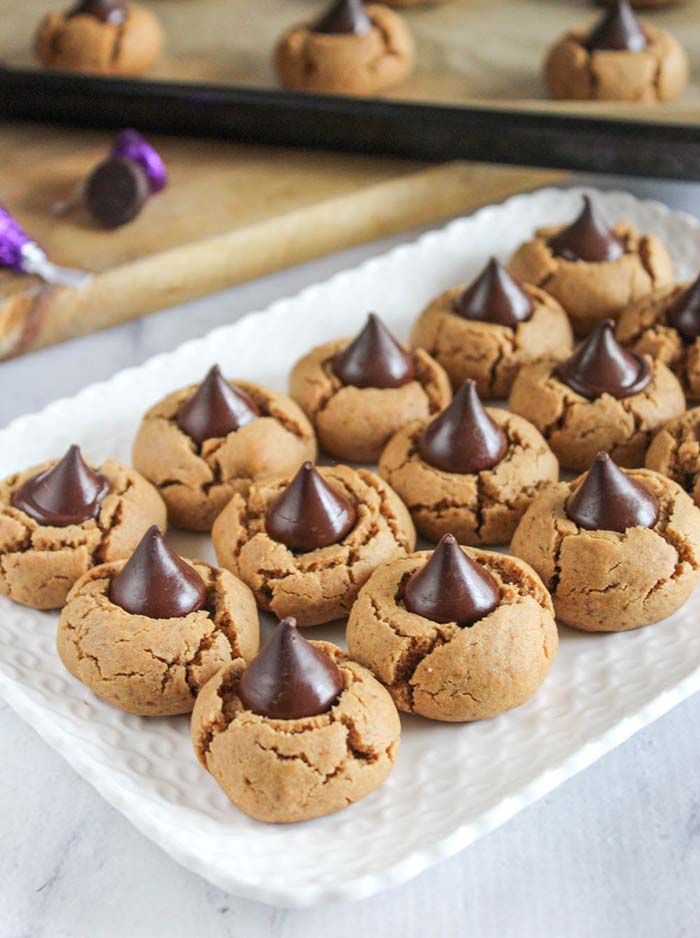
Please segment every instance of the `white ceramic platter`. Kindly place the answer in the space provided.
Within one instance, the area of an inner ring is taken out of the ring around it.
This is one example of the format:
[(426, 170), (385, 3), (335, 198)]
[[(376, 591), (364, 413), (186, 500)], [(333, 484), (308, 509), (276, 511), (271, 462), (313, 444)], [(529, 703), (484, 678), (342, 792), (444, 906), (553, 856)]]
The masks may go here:
[[(54, 649), (56, 615), (40, 613), (0, 600), (0, 693), (25, 720), (134, 825), (185, 866), (232, 893), (273, 904), (299, 906), (365, 897), (410, 878), (489, 832), (700, 688), (700, 598), (697, 593), (685, 608), (665, 622), (637, 632), (613, 635), (580, 635), (564, 629), (558, 658), (543, 688), (528, 705), (493, 720), (473, 725), (445, 725), (404, 717), (402, 746), (396, 769), (385, 786), (359, 804), (330, 817), (292, 826), (265, 826), (240, 814), (196, 762), (190, 743), (187, 718), (151, 719), (127, 716), (101, 702), (64, 671)], [(537, 225), (568, 220), (578, 211), (582, 190), (549, 190), (516, 197), (481, 211), (271, 307), (85, 390), (73, 399), (57, 401), (38, 414), (20, 418), (0, 433), (0, 476), (59, 454), (75, 440), (94, 462), (111, 455), (128, 463), (131, 443), (142, 411), (168, 391), (199, 379), (215, 360), (231, 375), (284, 389), (290, 364), (312, 345), (358, 331), (368, 310), (376, 309), (402, 338), (426, 301), (447, 287), (473, 277), (492, 253), (504, 259)], [(700, 268), (700, 226), (693, 219), (619, 192), (596, 195), (611, 219), (624, 218), (661, 236), (672, 252), (680, 279)], [(169, 541), (188, 555), (214, 559), (207, 538), (175, 534)], [(314, 629), (314, 636), (342, 641), (342, 627)]]

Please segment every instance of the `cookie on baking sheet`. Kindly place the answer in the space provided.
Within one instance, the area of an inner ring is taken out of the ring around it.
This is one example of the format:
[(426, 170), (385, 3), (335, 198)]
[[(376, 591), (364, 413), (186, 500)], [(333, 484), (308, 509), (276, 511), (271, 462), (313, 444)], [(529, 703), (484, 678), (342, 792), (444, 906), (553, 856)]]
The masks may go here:
[(164, 544), (160, 530), (155, 526), (148, 530), (129, 560), (99, 565), (83, 576), (71, 590), (59, 622), (57, 641), (58, 653), (69, 672), (108, 703), (129, 713), (148, 716), (172, 715), (191, 712), (198, 689), (221, 667), (243, 658), (249, 660), (257, 653), (259, 641), (257, 608), (251, 590), (231, 574), (199, 561), (184, 561)]
[(237, 575), (251, 587), (260, 607), (281, 617), (294, 616), (301, 625), (317, 625), (346, 616), (363, 583), (378, 565), (415, 549), (415, 530), (406, 506), (386, 483), (371, 471), (341, 466), (315, 468), (307, 462), (292, 479), (286, 477), (252, 484), (246, 496), (236, 495), (214, 523), (212, 536), (219, 564)]
[(411, 334), (411, 344), (414, 349), (424, 349), (444, 368), (455, 388), (468, 378), (476, 380), (479, 393), (484, 398), (503, 398), (508, 395), (517, 372), (522, 365), (547, 358), (562, 359), (570, 355), (573, 345), (571, 328), (567, 315), (557, 300), (539, 288), (526, 283), (518, 283), (496, 259), (492, 258), (486, 267), (470, 285), (451, 288), (436, 297), (418, 317)]
[(398, 753), (401, 723), (390, 696), (368, 671), (335, 646), (326, 642), (307, 642), (296, 629), (295, 619), (284, 619), (259, 654), (249, 665), (239, 659), (219, 671), (200, 691), (191, 718), (192, 743), (199, 760), (241, 812), (265, 822), (294, 822), (327, 815), (358, 801), (380, 786), (391, 772)]
[(414, 422), (400, 430), (387, 445), (379, 462), (379, 473), (399, 495), (408, 508), (419, 532), (435, 542), (446, 533), (453, 533), (461, 544), (508, 544), (522, 514), (540, 489), (558, 480), (558, 462), (540, 432), (526, 420), (505, 410), (482, 408), (473, 379), (464, 384), (446, 410), (428, 423)]
[(380, 566), (362, 588), (348, 620), (347, 638), (350, 655), (373, 672), (388, 689), (400, 710), (438, 720), (455, 722), (487, 719), (520, 705), (532, 697), (547, 676), (559, 646), (550, 596), (536, 573), (525, 562), (509, 556), (459, 546), (452, 535), (446, 535), (434, 551), (422, 551)]
[(145, 7), (127, 0), (83, 0), (67, 11), (47, 13), (39, 25), (35, 39), (36, 54), (42, 64), (48, 68), (113, 75), (135, 75), (148, 71), (156, 62), (163, 46), (163, 32), (155, 15)]
[(450, 382), (443, 368), (424, 350), (409, 351), (395, 339), (375, 314), (370, 314), (366, 325), (354, 340), (340, 339), (315, 347), (295, 364), (289, 378), (290, 394), (312, 421), (321, 449), (338, 458), (360, 462), (376, 462), (390, 437), (410, 421), (429, 418), (443, 409), (451, 398)]
[(672, 283), (673, 267), (667, 250), (654, 234), (640, 234), (627, 222), (620, 222), (613, 227), (609, 225), (589, 196), (584, 196), (582, 213), (569, 225), (539, 228), (532, 239), (519, 247), (509, 262), (509, 271), (518, 279), (542, 287), (560, 302), (569, 316), (576, 334), (585, 336), (602, 319), (619, 316), (623, 309), (655, 288)]
[(21, 604), (39, 609), (60, 608), (74, 583), (94, 565), (124, 558), (131, 553), (147, 528), (154, 523), (164, 526), (166, 522), (165, 506), (156, 489), (136, 472), (111, 459), (97, 469), (85, 464), (78, 446), (72, 445), (62, 459), (49, 462), (15, 474), (0, 482), (0, 593)]
[(563, 482), (542, 492), (525, 513), (511, 542), (512, 553), (528, 562), (536, 570), (552, 594), (557, 619), (572, 627), (587, 631), (625, 631), (654, 623), (672, 614), (687, 601), (698, 581), (700, 566), (700, 511), (689, 496), (674, 482), (656, 472), (645, 470), (622, 471), (606, 453), (600, 453), (587, 473), (570, 484)]
[(148, 410), (144, 417), (133, 447), (133, 461), (136, 468), (158, 488), (167, 504), (170, 521), (185, 529), (207, 531), (234, 493), (244, 493), (252, 481), (294, 471), (303, 462), (316, 456), (315, 436), (307, 418), (292, 400), (260, 385), (242, 381), (231, 382), (223, 378), (218, 366), (213, 366), (200, 385), (193, 385), (171, 393)]
[(682, 415), (668, 422), (654, 437), (647, 453), (645, 463), (646, 468), (657, 471), (671, 479), (682, 487), (693, 499), (696, 505), (700, 507), (700, 406), (687, 411)]
[(509, 400), (509, 409), (531, 421), (543, 435), (565, 469), (586, 470), (600, 450), (608, 452), (622, 465), (632, 468), (641, 466), (652, 435), (669, 420), (683, 414), (686, 400), (678, 380), (662, 362), (624, 350), (614, 338), (614, 321), (601, 322), (566, 362), (558, 363), (542, 363), (523, 367), (515, 381)]

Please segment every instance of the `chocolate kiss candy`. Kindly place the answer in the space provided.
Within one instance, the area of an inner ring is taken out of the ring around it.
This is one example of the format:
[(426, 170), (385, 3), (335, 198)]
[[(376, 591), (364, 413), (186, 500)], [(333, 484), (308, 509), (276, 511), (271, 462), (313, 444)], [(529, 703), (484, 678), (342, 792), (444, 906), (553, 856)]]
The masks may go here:
[(413, 379), (414, 373), (413, 356), (406, 352), (388, 330), (376, 314), (370, 313), (365, 327), (352, 342), (335, 356), (333, 363), (335, 372), (344, 384), (358, 387), (389, 388), (400, 387)]
[(604, 14), (594, 27), (584, 43), (589, 50), (630, 51), (635, 52), (641, 51), (647, 47), (647, 40), (639, 21), (630, 6), (628, 0), (616, 0), (609, 11)]
[(367, 33), (371, 28), (371, 22), (367, 14), (362, 0), (337, 0), (312, 27), (313, 33), (332, 34), (351, 34), (362, 35)]
[(637, 393), (647, 386), (651, 379), (651, 367), (646, 359), (623, 348), (614, 337), (614, 320), (603, 320), (567, 360), (556, 367), (555, 374), (561, 381), (586, 398), (593, 399), (607, 393), (618, 399), (624, 398)]
[(176, 618), (185, 616), (201, 608), (205, 603), (207, 593), (205, 583), (195, 569), (179, 557), (164, 543), (162, 533), (157, 525), (153, 525), (146, 532), (128, 561), (119, 574), (112, 580), (109, 591), (109, 598), (116, 605), (134, 615), (141, 615), (156, 619)]
[(244, 707), (257, 714), (273, 719), (291, 720), (314, 716), (328, 711), (344, 688), (342, 674), (333, 660), (306, 640), (297, 630), (295, 618), (282, 619), (273, 635), (243, 673), (238, 684), (238, 695)]
[(606, 452), (600, 452), (579, 487), (569, 498), (566, 505), (566, 515), (579, 526), (587, 530), (605, 530), (622, 532), (634, 526), (652, 527), (656, 524), (659, 514), (658, 501), (651, 491), (624, 473)]
[(418, 440), (418, 449), (423, 460), (430, 465), (447, 472), (458, 473), (474, 473), (491, 468), (503, 459), (508, 449), (507, 437), (485, 411), (478, 395), (475, 380), (467, 379), (455, 395), (450, 405), (425, 427)]
[(314, 550), (340, 542), (353, 527), (356, 521), (356, 511), (352, 503), (343, 495), (328, 485), (311, 462), (305, 462), (287, 487), (270, 505), (266, 514), (266, 529), (269, 536), (293, 549), (304, 551)]
[(117, 25), (123, 22), (126, 16), (127, 9), (124, 0), (83, 0), (71, 9), (67, 15), (69, 18), (78, 15), (89, 15), (94, 17), (103, 22)]
[(584, 205), (582, 211), (573, 223), (552, 237), (548, 243), (553, 254), (569, 261), (601, 262), (618, 260), (625, 252), (624, 245), (607, 223), (588, 196), (583, 196)]
[(255, 420), (261, 413), (255, 401), (245, 391), (232, 385), (224, 379), (218, 365), (214, 365), (207, 374), (204, 380), (192, 396), (180, 405), (176, 419), (178, 427), (200, 446), (205, 440), (224, 437), (229, 433)]
[(533, 315), (533, 306), (530, 299), (517, 282), (500, 262), (493, 257), (478, 277), (461, 294), (456, 300), (454, 306), (454, 312), (466, 319), (498, 324), (514, 328), (520, 322), (528, 320)]
[(117, 156), (108, 158), (97, 165), (87, 178), (83, 192), (83, 201), (89, 213), (98, 223), (108, 228), (116, 228), (129, 222), (137, 216), (151, 193), (148, 177), (141, 166), (132, 160)]
[(78, 445), (71, 445), (63, 458), (52, 467), (27, 480), (14, 494), (11, 499), (13, 506), (24, 512), (41, 524), (61, 527), (81, 523), (98, 515), (101, 501), (109, 491), (109, 484), (103, 475), (89, 467), (84, 461)]
[(425, 565), (410, 577), (404, 588), (404, 605), (408, 611), (439, 623), (456, 622), (459, 627), (470, 626), (493, 611), (500, 604), (500, 589), (492, 576), (463, 552), (453, 535), (447, 533), (442, 538)]
[(681, 295), (677, 297), (667, 311), (667, 322), (678, 331), (686, 342), (691, 343), (700, 335), (700, 275)]

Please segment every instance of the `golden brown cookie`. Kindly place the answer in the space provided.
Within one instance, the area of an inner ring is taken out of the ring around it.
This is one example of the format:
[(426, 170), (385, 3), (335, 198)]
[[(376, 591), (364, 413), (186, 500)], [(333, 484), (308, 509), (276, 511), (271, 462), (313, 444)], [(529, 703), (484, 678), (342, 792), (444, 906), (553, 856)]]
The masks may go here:
[(696, 505), (700, 506), (700, 407), (696, 407), (666, 424), (654, 437), (647, 453), (645, 463), (646, 468), (657, 471), (673, 480), (691, 495)]
[(609, 452), (618, 464), (631, 468), (643, 465), (645, 454), (652, 436), (666, 422), (684, 412), (685, 402), (682, 390), (675, 376), (660, 361), (651, 361), (651, 381), (640, 392), (618, 399), (607, 393), (590, 400), (559, 380), (554, 373), (556, 363), (545, 362), (523, 367), (514, 383), (509, 402), (510, 409), (533, 423), (545, 438), (563, 468), (581, 471), (588, 468), (599, 451)]
[(136, 3), (127, 3), (123, 21), (115, 22), (104, 21), (88, 12), (72, 15), (63, 12), (53, 12), (46, 15), (39, 25), (35, 39), (36, 54), (41, 64), (49, 68), (102, 74), (131, 75), (143, 73), (152, 67), (160, 55), (163, 43), (163, 32), (155, 15), (148, 9)]
[(689, 400), (700, 400), (700, 338), (687, 339), (669, 322), (668, 313), (677, 299), (691, 287), (690, 282), (659, 288), (626, 308), (618, 320), (616, 334), (618, 341), (638, 353), (649, 355), (665, 364), (676, 374)]
[(558, 480), (558, 462), (542, 436), (532, 424), (516, 415), (496, 408), (487, 408), (486, 412), (507, 437), (507, 452), (493, 468), (471, 473), (456, 473), (435, 468), (423, 459), (418, 448), (418, 441), (426, 422), (415, 422), (403, 428), (390, 441), (380, 459), (379, 474), (390, 484), (407, 506), (419, 532), (435, 542), (446, 533), (452, 533), (461, 544), (508, 544), (520, 518), (535, 495), (545, 486)]
[(410, 343), (415, 350), (424, 349), (444, 368), (455, 388), (468, 378), (476, 380), (479, 393), (483, 398), (505, 398), (521, 365), (544, 359), (564, 359), (571, 353), (573, 342), (571, 328), (567, 317), (560, 304), (543, 290), (523, 282), (522, 287), (530, 298), (534, 308), (532, 317), (514, 327), (464, 318), (455, 312), (454, 305), (465, 286), (454, 287), (437, 296), (420, 315), (413, 327)]
[(383, 4), (368, 3), (365, 9), (369, 20), (367, 31), (362, 33), (332, 32), (317, 32), (311, 24), (300, 24), (293, 27), (280, 38), (275, 49), (274, 62), (280, 82), (286, 86), (298, 90), (357, 95), (371, 95), (399, 84), (408, 77), (414, 67), (415, 51), (412, 36), (402, 16)]
[(178, 426), (178, 413), (182, 405), (194, 394), (199, 386), (193, 385), (173, 392), (149, 409), (144, 417), (133, 447), (132, 459), (136, 468), (158, 488), (166, 503), (170, 520), (177, 526), (193, 530), (209, 530), (217, 516), (235, 493), (245, 494), (250, 482), (292, 472), (307, 459), (314, 459), (316, 454), (315, 436), (309, 422), (298, 406), (287, 397), (260, 385), (237, 380), (234, 385), (251, 397), (260, 411), (260, 416), (223, 437), (207, 439), (199, 444)]
[(671, 283), (673, 278), (673, 265), (667, 251), (659, 239), (653, 234), (640, 234), (627, 222), (619, 222), (613, 230), (624, 246), (624, 253), (614, 260), (591, 262), (576, 260), (568, 260), (553, 253), (550, 244), (551, 239), (564, 230), (564, 226), (554, 226), (537, 229), (534, 238), (519, 247), (509, 262), (509, 271), (518, 279), (540, 286), (559, 301), (569, 315), (576, 335), (586, 335), (602, 319), (619, 316), (622, 310), (654, 289)]
[(342, 541), (316, 550), (296, 551), (273, 539), (266, 531), (266, 512), (273, 500), (284, 491), (290, 481), (289, 477), (251, 484), (247, 497), (237, 494), (216, 520), (211, 533), (218, 561), (250, 586), (260, 607), (281, 617), (294, 616), (301, 625), (317, 625), (340, 618), (347, 614), (361, 586), (378, 565), (413, 550), (415, 543), (415, 531), (408, 511), (394, 491), (373, 472), (344, 466), (318, 468), (321, 477), (352, 503), (357, 513), (356, 523)]
[(39, 609), (49, 609), (62, 607), (69, 591), (76, 581), (95, 565), (125, 558), (133, 551), (147, 528), (154, 524), (166, 527), (166, 508), (156, 489), (135, 471), (109, 459), (98, 469), (109, 484), (109, 490), (100, 503), (98, 515), (80, 523), (63, 526), (44, 525), (12, 504), (12, 498), (28, 479), (58, 464), (55, 460), (13, 475), (0, 482), (0, 593), (21, 604)]
[(381, 566), (366, 583), (352, 609), (346, 630), (350, 654), (374, 673), (386, 685), (400, 710), (443, 721), (471, 721), (492, 717), (522, 704), (536, 692), (548, 673), (559, 646), (551, 599), (534, 570), (513, 557), (462, 547), (463, 551), (494, 578), (500, 594), (499, 606), (469, 627), (461, 628), (454, 622), (441, 624), (406, 610), (402, 593), (408, 579), (427, 562), (431, 552), (422, 551)]
[(314, 348), (294, 365), (289, 378), (290, 395), (298, 402), (313, 424), (321, 448), (336, 457), (358, 462), (377, 462), (386, 443), (397, 430), (413, 420), (424, 420), (444, 409), (451, 399), (450, 382), (443, 368), (424, 350), (419, 349), (407, 357), (413, 370), (412, 379), (397, 387), (362, 387), (344, 383), (339, 377), (334, 363), (335, 357), (349, 346), (350, 339), (339, 339)]
[(206, 584), (207, 596), (204, 607), (181, 618), (156, 618), (128, 613), (109, 599), (110, 584), (127, 562), (120, 561), (96, 567), (83, 576), (72, 588), (60, 618), (57, 637), (58, 652), (67, 670), (99, 697), (125, 712), (148, 716), (172, 715), (191, 712), (198, 690), (221, 668), (240, 658), (249, 660), (257, 653), (259, 641), (258, 616), (254, 598), (248, 587), (230, 573), (197, 561), (190, 563)]
[(313, 642), (314, 646), (332, 658), (340, 669), (344, 686), (332, 709), (320, 715), (291, 720), (271, 719), (245, 709), (236, 692), (246, 664), (239, 659), (218, 672), (199, 692), (192, 716), (192, 740), (198, 759), (239, 809), (255, 819), (270, 822), (294, 822), (330, 814), (362, 799), (385, 781), (397, 758), (400, 734), (399, 717), (389, 695), (370, 673), (329, 642)]
[(586, 530), (570, 519), (566, 511), (567, 501), (582, 483), (583, 476), (570, 484), (563, 482), (544, 491), (535, 499), (518, 526), (511, 545), (512, 552), (527, 561), (539, 574), (552, 595), (557, 618), (569, 626), (588, 631), (623, 631), (654, 623), (673, 613), (687, 600), (696, 584), (700, 567), (700, 512), (686, 493), (671, 480), (648, 470), (626, 471), (627, 476), (639, 482), (655, 495), (659, 503), (659, 519), (652, 527), (634, 526), (621, 533), (614, 530)]

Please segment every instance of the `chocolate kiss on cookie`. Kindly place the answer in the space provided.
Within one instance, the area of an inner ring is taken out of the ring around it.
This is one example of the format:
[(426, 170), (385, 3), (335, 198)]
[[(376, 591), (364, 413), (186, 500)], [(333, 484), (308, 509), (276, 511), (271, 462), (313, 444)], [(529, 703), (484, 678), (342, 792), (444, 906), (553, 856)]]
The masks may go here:
[(123, 22), (126, 17), (127, 11), (127, 6), (124, 0), (84, 0), (78, 3), (66, 14), (68, 18), (80, 15), (89, 15), (103, 22), (117, 25)]
[(245, 708), (259, 715), (273, 719), (292, 720), (315, 716), (327, 712), (332, 706), (344, 687), (342, 676), (334, 661), (310, 643), (297, 631), (295, 618), (289, 617), (281, 620), (272, 636), (259, 653), (245, 669), (238, 684), (238, 695)]
[(560, 231), (549, 240), (549, 247), (554, 255), (569, 261), (600, 262), (609, 262), (617, 260), (625, 253), (624, 245), (595, 206), (589, 196), (583, 196), (583, 210), (572, 224)]
[(609, 11), (604, 14), (592, 29), (584, 44), (590, 50), (630, 51), (637, 52), (644, 50), (647, 45), (647, 40), (640, 23), (629, 4), (628, 0), (615, 0)]
[(606, 393), (618, 399), (633, 395), (644, 389), (651, 380), (651, 367), (646, 359), (623, 348), (614, 337), (614, 320), (603, 320), (567, 360), (556, 367), (555, 374), (557, 378), (578, 393), (589, 399), (594, 399)]
[(402, 386), (412, 380), (414, 375), (413, 356), (403, 348), (388, 330), (376, 314), (371, 313), (364, 328), (352, 342), (337, 354), (333, 360), (334, 371), (343, 384), (364, 388), (393, 388)]
[(456, 622), (459, 627), (470, 626), (493, 611), (500, 603), (500, 591), (497, 583), (489, 573), (464, 553), (453, 535), (447, 533), (442, 538), (425, 565), (410, 577), (405, 586), (403, 596), (405, 606), (408, 611), (439, 623)]
[(78, 445), (71, 445), (63, 458), (52, 467), (25, 481), (12, 497), (12, 505), (30, 516), (41, 524), (61, 527), (81, 523), (97, 516), (100, 509), (100, 503), (109, 491), (109, 484), (103, 475), (85, 464)]
[(519, 323), (528, 320), (533, 314), (533, 305), (529, 297), (501, 263), (496, 258), (492, 258), (480, 274), (457, 298), (454, 303), (454, 312), (465, 319), (487, 322), (515, 328)]
[(316, 33), (340, 35), (346, 34), (365, 35), (371, 28), (371, 22), (367, 14), (362, 0), (338, 0), (312, 25), (312, 32)]
[(700, 335), (700, 275), (690, 286), (674, 300), (667, 312), (667, 322), (677, 330), (686, 342), (691, 343)]
[(207, 592), (205, 584), (195, 569), (175, 554), (164, 542), (161, 530), (157, 525), (153, 525), (146, 532), (128, 561), (117, 576), (110, 582), (109, 595), (111, 602), (134, 615), (141, 615), (156, 619), (178, 618), (183, 617), (201, 608), (205, 604)]
[(267, 534), (273, 539), (295, 550), (308, 551), (322, 548), (342, 541), (355, 524), (357, 515), (354, 505), (341, 493), (332, 488), (322, 477), (311, 462), (305, 462), (287, 487), (269, 506), (265, 521)]
[(508, 451), (507, 437), (486, 412), (477, 393), (476, 382), (468, 378), (460, 388), (447, 408), (427, 425), (418, 439), (418, 449), (422, 459), (431, 466), (452, 473), (474, 473), (491, 468), (500, 462)]
[(569, 498), (565, 506), (568, 517), (580, 527), (589, 530), (607, 530), (621, 533), (634, 526), (653, 527), (659, 518), (659, 503), (650, 490), (623, 472), (607, 453), (601, 451), (576, 491)]
[(180, 405), (176, 419), (178, 427), (200, 446), (207, 439), (221, 438), (256, 419), (261, 413), (254, 400), (243, 390), (230, 384), (222, 375), (218, 365), (214, 365), (207, 374), (204, 380), (192, 396)]

